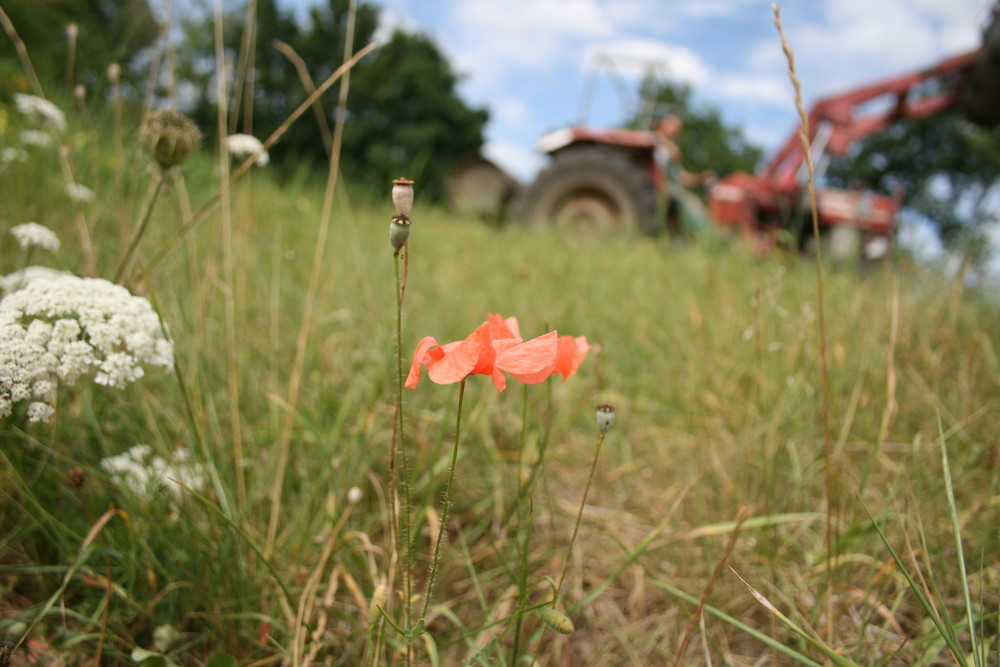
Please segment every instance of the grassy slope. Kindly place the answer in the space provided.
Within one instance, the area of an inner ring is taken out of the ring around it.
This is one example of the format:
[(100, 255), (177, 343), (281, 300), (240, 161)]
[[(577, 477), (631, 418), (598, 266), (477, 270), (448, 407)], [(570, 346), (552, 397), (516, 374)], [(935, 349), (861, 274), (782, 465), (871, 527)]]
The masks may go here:
[[(701, 596), (741, 507), (751, 512), (727, 562), (785, 613), (825, 638), (824, 458), (815, 276), (812, 264), (780, 255), (761, 260), (723, 242), (679, 246), (660, 241), (558, 237), (544, 230), (490, 229), (421, 205), (418, 185), (402, 338), (407, 358), (420, 336), (460, 339), (492, 312), (518, 316), (526, 338), (551, 329), (586, 337), (597, 346), (571, 381), (498, 394), (484, 376), (470, 379), (453, 513), (430, 630), (448, 664), (505, 628), (487, 622), (511, 613), (517, 526), (503, 521), (516, 499), (517, 454), (523, 437), (528, 457), (547, 441), (546, 471), (536, 490), (529, 580), (558, 575), (593, 454), (595, 404), (614, 403), (619, 417), (603, 448), (563, 597), (578, 630), (568, 637), (543, 632), (535, 616), (526, 619), (521, 647), (548, 664), (659, 664), (673, 659), (693, 608), (668, 589)], [(152, 629), (167, 622), (187, 633), (174, 658), (190, 664), (217, 648), (237, 655), (243, 663), (289, 650), (295, 611), (284, 607), (274, 577), (247, 545), (264, 548), (289, 383), (323, 193), (305, 177), (279, 185), (257, 170), (232, 192), (234, 281), (227, 281), (221, 221), (214, 215), (163, 264), (151, 285), (176, 343), (177, 364), (193, 405), (193, 427), (175, 378), (151, 375), (122, 394), (86, 389), (64, 392), (54, 425), (29, 427), (14, 417), (4, 423), (0, 542), (4, 598), (0, 630), (22, 630), (61, 582), (95, 520), (112, 503), (129, 514), (107, 525), (36, 635), (56, 648), (77, 640), (91, 650), (102, 633), (113, 656), (151, 645)], [(999, 313), (920, 270), (831, 273), (826, 285), (837, 553), (834, 645), (862, 664), (874, 664), (908, 638), (897, 659), (909, 665), (941, 648), (867, 518), (858, 495), (880, 519), (895, 547), (939, 587), (937, 597), (959, 619), (961, 592), (936, 440), (938, 413), (946, 431), (974, 597), (995, 613), (998, 566), (997, 386)], [(320, 559), (323, 539), (340, 519), (345, 520), (319, 590), (330, 595), (309, 617), (327, 630), (316, 646), (334, 664), (355, 664), (364, 656), (368, 599), (387, 569), (385, 503), (394, 395), (394, 277), (387, 232), (391, 203), (350, 201), (342, 190), (337, 195), (294, 419), (273, 567), (295, 602)], [(450, 451), (457, 388), (425, 383), (405, 396), (406, 443), (423, 561)], [(133, 497), (111, 486), (98, 461), (144, 442), (162, 454), (187, 445), (212, 472), (206, 495), (217, 510), (187, 498), (174, 518), (167, 504)], [(76, 147), (80, 179), (100, 195), (83, 209), (96, 246), (98, 274), (109, 277), (146, 185), (139, 155), (105, 162)], [(16, 195), (2, 213), (4, 228), (31, 218), (57, 229), (66, 247), (51, 264), (82, 270), (71, 205), (59, 196), (59, 171), (43, 161), (0, 176)], [(684, 661), (750, 664), (767, 650), (759, 641), (711, 616)], [(799, 645), (726, 569), (707, 602), (784, 643)], [(140, 254), (147, 260), (179, 226), (186, 196), (163, 196)], [(247, 502), (238, 498), (228, 355), (235, 354)], [(194, 209), (216, 190), (215, 165), (201, 158), (184, 167)], [(510, 630), (481, 656), (487, 663), (510, 661)], [(89, 480), (77, 493), (64, 482), (72, 466), (83, 467)], [(2, 245), (6, 268), (17, 268), (20, 257), (7, 236)], [(102, 621), (106, 573), (116, 584), (107, 619)], [(236, 346), (227, 344), (227, 300), (231, 298)], [(365, 492), (353, 509), (344, 496), (351, 485)], [(893, 304), (900, 309), (895, 348), (891, 348)], [(892, 405), (885, 441), (877, 434)]]

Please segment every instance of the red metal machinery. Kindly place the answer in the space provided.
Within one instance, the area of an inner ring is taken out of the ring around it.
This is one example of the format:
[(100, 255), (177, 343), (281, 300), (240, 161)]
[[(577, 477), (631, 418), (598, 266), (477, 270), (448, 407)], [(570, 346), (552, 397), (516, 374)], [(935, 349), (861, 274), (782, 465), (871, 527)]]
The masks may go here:
[[(854, 142), (880, 131), (898, 120), (916, 120), (955, 109), (959, 110), (969, 119), (984, 125), (996, 124), (998, 108), (982, 101), (996, 94), (996, 83), (988, 76), (996, 65), (985, 48), (949, 58), (925, 69), (868, 85), (817, 102), (807, 116), (813, 164), (820, 164), (823, 154), (844, 155)], [(803, 242), (812, 236), (812, 226), (806, 194), (806, 157), (798, 126), (779, 151), (757, 175), (734, 173), (722, 179), (709, 190), (709, 211), (718, 224), (739, 229), (746, 235), (768, 243), (776, 230), (782, 228), (802, 233)], [(901, 204), (901, 194), (892, 197), (864, 191), (860, 188), (852, 190), (822, 188), (817, 191), (817, 205), (821, 232), (854, 229), (854, 241), (864, 248), (887, 250), (894, 234), (895, 218)]]

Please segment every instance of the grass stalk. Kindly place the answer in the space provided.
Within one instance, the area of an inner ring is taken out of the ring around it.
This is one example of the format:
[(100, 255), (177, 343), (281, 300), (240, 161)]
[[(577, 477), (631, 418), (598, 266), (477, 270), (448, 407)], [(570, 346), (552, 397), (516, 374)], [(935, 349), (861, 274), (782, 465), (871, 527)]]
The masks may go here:
[[(288, 129), (318, 98), (343, 77), (362, 59), (378, 46), (378, 42), (371, 42), (357, 52), (336, 70), (311, 94), (307, 97), (263, 143), (264, 150), (268, 150), (281, 138)], [(162, 245), (160, 250), (146, 265), (150, 274), (155, 274), (161, 263), (172, 253), (176, 246), (202, 224), (215, 209), (223, 195), (221, 188), (171, 237)], [(244, 176), (255, 163), (255, 156), (249, 156), (230, 177), (229, 189)], [(331, 164), (336, 158), (331, 154)]]
[(827, 641), (832, 644), (833, 634), (833, 591), (834, 575), (833, 570), (834, 554), (833, 515), (834, 511), (833, 470), (830, 417), (830, 398), (827, 353), (827, 339), (821, 245), (817, 197), (815, 183), (815, 166), (813, 162), (811, 148), (810, 123), (803, 104), (800, 84), (795, 67), (794, 55), (783, 29), (778, 4), (773, 4), (774, 21), (780, 37), (782, 48), (788, 63), (788, 74), (794, 89), (795, 104), (800, 120), (800, 139), (808, 173), (807, 187), (813, 233), (816, 280), (817, 320), (819, 339), (819, 353), (821, 372), (825, 483), (827, 520), (825, 533), (826, 549), (826, 590), (824, 596), (826, 602), (827, 624)]
[(117, 284), (122, 284), (129, 266), (147, 227), (165, 177), (165, 170), (157, 167), (151, 186), (151, 191), (147, 198), (143, 211), (125, 253), (120, 261), (113, 280)]
[(229, 183), (230, 175), (228, 144), (226, 140), (227, 128), (228, 99), (226, 85), (223, 21), (221, 0), (216, 0), (214, 18), (216, 58), (216, 71), (220, 73), (216, 78), (218, 88), (217, 125), (219, 140), (219, 169), (220, 189), (223, 193), (220, 203), (220, 216), (223, 236), (224, 294), (227, 348), (227, 385), (229, 400), (230, 433), (233, 445), (234, 471), (237, 487), (237, 508), (241, 517), (246, 516), (245, 509), (247, 505), (246, 484), (244, 473), (244, 454), (240, 405), (240, 392), (239, 351), (236, 318), (238, 292), (236, 288), (233, 229)]
[[(331, 86), (335, 77), (343, 77), (341, 88), (332, 147), (320, 221), (299, 332), (286, 401), (288, 405), (278, 438), (278, 452), (277, 477), (272, 487), (270, 516), (267, 530), (266, 553), (270, 554), (274, 548), (280, 512), (282, 491), (288, 460), (292, 422), (297, 406), (307, 343), (310, 335), (316, 294), (324, 266), (324, 260), (332, 212), (333, 194), (339, 174), (339, 160), (346, 114), (346, 103), (350, 79), (350, 68), (367, 49), (363, 49), (352, 58), (345, 57), (345, 62), (328, 80)], [(345, 56), (353, 47), (353, 17), (356, 7), (356, 0), (352, 0), (349, 11), (348, 32), (345, 47)], [(269, 138), (269, 142), (276, 139), (290, 123), (291, 117)], [(248, 169), (253, 160), (248, 158), (240, 170)], [(297, 118), (307, 107), (300, 106), (293, 116)], [(321, 87), (317, 92), (326, 88)]]
[(970, 639), (971, 652), (975, 667), (983, 667), (985, 657), (981, 655), (977, 634), (977, 625), (972, 603), (968, 582), (968, 577), (957, 509), (946, 443), (940, 413), (938, 413), (937, 420), (942, 461), (942, 468), (958, 564), (961, 585)]

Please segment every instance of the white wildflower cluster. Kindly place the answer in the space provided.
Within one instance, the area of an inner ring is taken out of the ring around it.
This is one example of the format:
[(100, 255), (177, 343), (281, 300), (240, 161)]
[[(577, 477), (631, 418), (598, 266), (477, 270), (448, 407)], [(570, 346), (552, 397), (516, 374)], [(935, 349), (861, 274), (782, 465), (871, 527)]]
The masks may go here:
[(269, 155), (260, 140), (253, 136), (248, 134), (234, 134), (227, 137), (226, 142), (228, 151), (231, 155), (240, 160), (244, 160), (254, 155), (258, 155), (255, 161), (256, 165), (262, 167), (269, 163)]
[(43, 98), (31, 95), (16, 93), (14, 97), (15, 104), (20, 112), (26, 116), (60, 132), (66, 131), (66, 121), (65, 114), (53, 103)]
[(95, 193), (88, 187), (78, 183), (68, 183), (65, 188), (65, 191), (68, 197), (75, 203), (87, 203), (92, 202), (95, 198)]
[(48, 279), (57, 279), (62, 277), (71, 276), (72, 274), (47, 267), (33, 265), (4, 276), (0, 276), (0, 295), (6, 295), (23, 287), (33, 280), (41, 278)]
[(58, 383), (74, 384), (82, 377), (93, 375), (95, 383), (120, 389), (144, 375), (144, 365), (169, 369), (173, 366), (173, 344), (163, 334), (159, 318), (147, 300), (133, 295), (125, 288), (100, 279), (81, 278), (70, 275), (39, 277), (23, 282), (27, 276), (27, 271), (20, 277), (24, 286), (0, 300), (0, 417), (10, 414), (14, 403), (29, 400), (28, 416), (31, 421), (46, 421), (53, 411), (51, 406)]
[(58, 251), (60, 246), (60, 241), (56, 234), (48, 228), (36, 222), (28, 222), (12, 227), (10, 231), (15, 238), (22, 249), (27, 249), (32, 247), (36, 247), (54, 252)]
[(195, 491), (200, 491), (204, 485), (204, 475), (203, 466), (192, 461), (189, 450), (182, 448), (174, 451), (169, 460), (154, 455), (149, 445), (136, 445), (126, 452), (116, 456), (103, 459), (99, 465), (111, 476), (114, 483), (141, 497), (153, 497), (166, 491), (170, 492), (175, 501), (180, 501), (182, 490), (177, 482)]
[(23, 146), (45, 148), (53, 145), (54, 141), (50, 135), (42, 131), (29, 129), (25, 130), (20, 133), (20, 141)]
[(5, 147), (0, 150), (0, 166), (5, 167), (16, 162), (26, 162), (29, 156), (27, 152), (20, 148), (10, 147)]

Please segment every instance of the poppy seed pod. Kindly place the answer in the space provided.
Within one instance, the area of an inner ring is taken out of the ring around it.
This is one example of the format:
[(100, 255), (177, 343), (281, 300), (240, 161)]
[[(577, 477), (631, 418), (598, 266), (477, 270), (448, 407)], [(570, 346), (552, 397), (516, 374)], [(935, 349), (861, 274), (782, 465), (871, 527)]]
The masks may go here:
[(607, 404), (602, 404), (596, 407), (596, 418), (598, 427), (601, 433), (605, 433), (614, 425), (615, 419), (615, 410), (614, 406)]
[(397, 256), (401, 249), (407, 242), (410, 234), (411, 224), (410, 220), (403, 215), (393, 216), (390, 222), (389, 240)]
[(413, 181), (405, 178), (398, 178), (393, 181), (392, 196), (392, 200), (398, 214), (407, 219), (412, 209), (414, 195), (413, 190)]
[(192, 120), (178, 111), (170, 109), (147, 112), (140, 128), (140, 138), (145, 147), (160, 166), (166, 169), (179, 164), (200, 146), (202, 134)]

